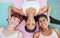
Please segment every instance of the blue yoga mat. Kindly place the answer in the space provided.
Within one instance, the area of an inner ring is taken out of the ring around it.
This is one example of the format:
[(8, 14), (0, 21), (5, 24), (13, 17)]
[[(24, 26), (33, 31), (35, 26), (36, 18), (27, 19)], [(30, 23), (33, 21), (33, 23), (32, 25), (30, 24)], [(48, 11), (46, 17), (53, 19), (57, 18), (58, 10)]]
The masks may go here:
[(2, 26), (7, 27), (8, 25), (8, 20), (7, 22), (8, 16), (8, 6), (12, 6), (14, 4), (12, 3), (0, 3), (0, 26)]
[[(51, 16), (56, 19), (60, 20), (60, 0), (48, 0), (48, 4), (52, 6), (50, 7), (52, 7), (50, 16)], [(58, 28), (59, 32), (60, 30), (60, 25), (54, 24), (50, 24), (50, 27), (54, 27)]]
[[(8, 6), (11, 6), (15, 4), (11, 3), (0, 3), (0, 26), (2, 26), (7, 27), (8, 25), (8, 20), (7, 22), (8, 16)], [(51, 11), (51, 15), (49, 15), (56, 19), (60, 20), (60, 0), (48, 0), (48, 4), (51, 5), (52, 9)], [(57, 27), (59, 30), (60, 32), (60, 25), (54, 24), (50, 24), (50, 27)]]

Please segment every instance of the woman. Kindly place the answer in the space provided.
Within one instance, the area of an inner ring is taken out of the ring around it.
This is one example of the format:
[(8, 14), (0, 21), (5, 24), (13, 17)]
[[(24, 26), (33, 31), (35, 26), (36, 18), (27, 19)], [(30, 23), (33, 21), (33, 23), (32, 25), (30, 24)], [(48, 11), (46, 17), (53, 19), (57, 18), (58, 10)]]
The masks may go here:
[[(34, 17), (43, 13), (47, 11), (48, 11), (47, 14), (48, 18), (50, 14), (50, 6), (45, 6), (44, 8), (40, 9), (40, 6), (38, 2), (36, 1), (38, 0), (34, 1), (28, 1), (26, 0), (23, 4), (22, 8), (21, 9), (15, 8), (17, 7), (10, 6), (8, 11), (9, 15), (8, 14), (9, 18), (9, 22), (11, 17), (10, 15), (11, 11), (13, 11), (20, 14), (24, 16), (27, 20), (26, 21), (26, 28), (30, 30), (32, 30), (36, 27), (35, 22), (35, 18)], [(55, 19), (53, 21), (53, 18), (51, 19), (53, 23), (60, 24), (60, 21)], [(26, 17), (27, 17), (28, 18), (26, 18)], [(33, 26), (33, 27), (32, 28), (32, 26)]]
[[(9, 7), (9, 12), (8, 11), (9, 15), (8, 15), (9, 16), (9, 22), (11, 17), (10, 15), (11, 11), (13, 11), (22, 15), (21, 15), (26, 18), (27, 16), (26, 25), (30, 31), (31, 30), (34, 29), (36, 25), (35, 25), (35, 19), (34, 18), (37, 14), (35, 14), (36, 13), (36, 9), (31, 7), (30, 7), (26, 9), (26, 17), (25, 16), (22, 9), (20, 10), (12, 6)], [(49, 6), (47, 6), (46, 7), (42, 9), (41, 13), (43, 13), (43, 11), (46, 11)], [(45, 9), (45, 10), (43, 10), (43, 9)], [(34, 26), (33, 28), (32, 26)], [(31, 26), (31, 28), (30, 27)], [(28, 26), (29, 26), (29, 27)]]
[(15, 13), (11, 15), (11, 20), (9, 26), (7, 28), (3, 28), (3, 26), (0, 31), (0, 34), (2, 38), (23, 38), (23, 36), (22, 32), (17, 31), (15, 28), (20, 22), (21, 24), (22, 19), (23, 20), (22, 16), (20, 16), (20, 14)]
[(49, 21), (46, 15), (42, 14), (41, 14), (38, 19), (39, 31), (40, 32), (36, 32), (34, 35), (34, 38), (60, 38), (60, 34), (56, 28), (51, 28), (47, 27), (49, 26)]

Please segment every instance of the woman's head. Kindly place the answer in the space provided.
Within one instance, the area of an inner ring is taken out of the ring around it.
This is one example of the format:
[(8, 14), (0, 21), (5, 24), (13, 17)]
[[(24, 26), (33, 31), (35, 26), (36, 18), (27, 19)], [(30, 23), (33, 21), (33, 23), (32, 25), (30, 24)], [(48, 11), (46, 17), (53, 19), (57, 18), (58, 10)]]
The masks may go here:
[(31, 8), (27, 8), (26, 11), (27, 18), (25, 19), (26, 23), (26, 28), (30, 30), (30, 31), (35, 29), (35, 25), (36, 27), (35, 22), (34, 16), (36, 11), (34, 8), (30, 7)]
[(18, 25), (23, 19), (21, 15), (17, 13), (13, 13), (11, 16), (11, 20), (10, 25), (13, 29), (14, 26), (15, 28), (17, 24)]
[(35, 31), (36, 26), (35, 21), (35, 19), (31, 17), (27, 17), (25, 21), (26, 21), (26, 28), (31, 31)]
[(49, 24), (48, 21), (49, 23), (49, 21), (46, 15), (42, 14), (41, 14), (38, 19), (38, 23), (39, 27), (43, 28), (47, 28)]

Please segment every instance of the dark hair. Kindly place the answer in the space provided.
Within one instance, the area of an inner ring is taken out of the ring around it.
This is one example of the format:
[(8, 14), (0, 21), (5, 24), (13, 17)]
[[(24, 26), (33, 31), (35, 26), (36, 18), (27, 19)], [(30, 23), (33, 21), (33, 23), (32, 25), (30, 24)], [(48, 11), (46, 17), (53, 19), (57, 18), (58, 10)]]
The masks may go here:
[(23, 18), (26, 22), (28, 18), (27, 16), (23, 16)]
[(23, 19), (22, 15), (19, 14), (15, 12), (15, 13), (12, 14), (11, 17), (13, 16), (16, 17), (21, 20)]
[(11, 14), (11, 18), (13, 16), (19, 19), (20, 21), (15, 28), (16, 30), (16, 28), (23, 20), (23, 19), (22, 15), (18, 14), (17, 12), (13, 12), (13, 14)]
[(38, 16), (38, 19), (42, 17), (46, 17), (44, 18), (48, 19), (46, 15), (44, 14), (42, 14)]
[(35, 28), (31, 30), (26, 27), (26, 26), (25, 24), (25, 29), (26, 31), (31, 33), (35, 32), (36, 28), (36, 25)]
[(38, 20), (38, 16), (35, 16), (34, 18), (37, 23)]
[(42, 29), (39, 25), (39, 18), (44, 17), (47, 19), (48, 19), (46, 15), (44, 14), (42, 14), (38, 16), (38, 24), (39, 30), (43, 30)]
[(17, 12), (13, 12), (13, 14), (11, 14), (11, 18), (13, 16), (19, 19), (21, 21), (18, 23), (21, 23), (23, 19), (22, 15), (18, 14)]
[[(26, 22), (28, 18), (27, 16), (23, 16), (23, 18)], [(36, 21), (36, 17), (34, 17), (35, 22)]]
[(42, 14), (38, 16), (35, 16), (34, 18), (36, 22), (39, 21), (40, 16), (41, 17), (45, 17), (47, 20), (47, 16), (43, 14)]

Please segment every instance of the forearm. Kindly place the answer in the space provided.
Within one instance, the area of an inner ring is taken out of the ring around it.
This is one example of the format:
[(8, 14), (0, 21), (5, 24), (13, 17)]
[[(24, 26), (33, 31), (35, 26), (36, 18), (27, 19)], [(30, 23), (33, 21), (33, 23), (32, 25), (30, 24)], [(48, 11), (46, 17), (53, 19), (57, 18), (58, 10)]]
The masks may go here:
[(13, 11), (14, 12), (15, 12), (21, 15), (24, 15), (22, 8), (20, 9), (19, 9), (15, 7), (11, 7), (11, 8)]
[(9, 6), (8, 11), (8, 22), (10, 22), (11, 16), (11, 14), (10, 14), (12, 10), (12, 8), (13, 7)]
[(48, 10), (48, 6), (45, 6), (45, 7), (39, 10), (37, 15), (38, 15), (42, 14)]
[(51, 6), (48, 6), (47, 13), (48, 18), (50, 16)]
[(49, 22), (50, 25), (50, 20), (49, 15), (50, 17), (51, 6), (48, 6), (47, 13), (47, 15)]

